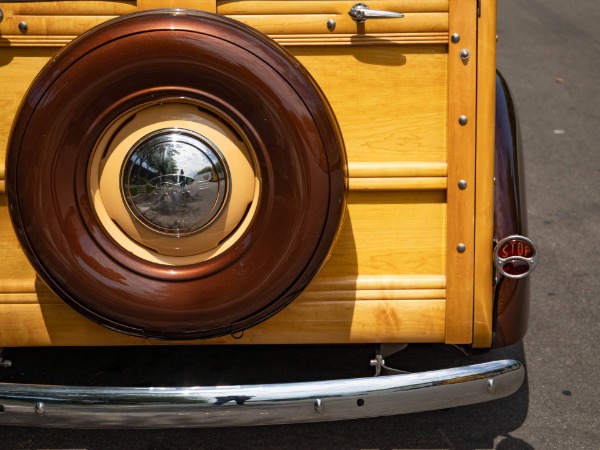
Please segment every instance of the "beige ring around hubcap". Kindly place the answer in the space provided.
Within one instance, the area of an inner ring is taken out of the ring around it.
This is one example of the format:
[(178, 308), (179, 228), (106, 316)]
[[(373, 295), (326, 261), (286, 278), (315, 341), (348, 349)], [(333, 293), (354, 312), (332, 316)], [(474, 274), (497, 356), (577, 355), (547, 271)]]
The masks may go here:
[(110, 125), (98, 143), (91, 160), (88, 178), (95, 210), (102, 224), (117, 243), (141, 258), (153, 262), (171, 265), (195, 264), (215, 256), (228, 248), (247, 227), (256, 208), (260, 184), (252, 152), (239, 133), (229, 126), (227, 119), (193, 104), (176, 101), (169, 103), (147, 105), (126, 114)]

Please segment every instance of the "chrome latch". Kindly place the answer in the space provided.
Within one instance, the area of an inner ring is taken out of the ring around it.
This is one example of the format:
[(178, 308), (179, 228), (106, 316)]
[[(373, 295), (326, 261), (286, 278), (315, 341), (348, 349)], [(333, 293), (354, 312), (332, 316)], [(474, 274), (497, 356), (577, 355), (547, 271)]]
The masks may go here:
[(368, 19), (374, 19), (397, 18), (403, 18), (404, 14), (395, 12), (378, 10), (371, 10), (366, 4), (360, 3), (356, 3), (351, 9), (348, 13), (351, 18), (357, 23), (364, 23)]

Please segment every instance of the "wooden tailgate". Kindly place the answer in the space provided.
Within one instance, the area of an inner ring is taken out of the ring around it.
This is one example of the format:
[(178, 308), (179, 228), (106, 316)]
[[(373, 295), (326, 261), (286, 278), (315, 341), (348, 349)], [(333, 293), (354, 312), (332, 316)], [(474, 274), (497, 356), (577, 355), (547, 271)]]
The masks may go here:
[[(11, 124), (23, 95), (40, 69), (62, 47), (89, 28), (110, 18), (152, 7), (193, 7), (225, 15), (254, 27), (282, 45), (303, 64), (321, 87), (334, 111), (343, 134), (348, 160), (349, 191), (347, 209), (339, 237), (330, 257), (308, 289), (280, 314), (238, 336), (213, 339), (208, 343), (281, 343), (441, 342), (487, 346), (491, 340), (491, 278), (495, 65), (495, 0), (484, 2), (485, 8), (478, 8), (478, 0), (407, 0), (366, 2), (371, 9), (403, 12), (405, 18), (372, 20), (357, 24), (347, 15), (354, 1), (183, 1), (147, 2), (79, 1), (0, 3), (4, 15), (0, 31), (0, 145), (0, 346), (153, 344), (157, 342), (122, 335), (92, 323), (69, 308), (40, 281), (20, 249), (8, 215), (4, 162)], [(27, 33), (19, 32), (19, 22), (27, 22)]]

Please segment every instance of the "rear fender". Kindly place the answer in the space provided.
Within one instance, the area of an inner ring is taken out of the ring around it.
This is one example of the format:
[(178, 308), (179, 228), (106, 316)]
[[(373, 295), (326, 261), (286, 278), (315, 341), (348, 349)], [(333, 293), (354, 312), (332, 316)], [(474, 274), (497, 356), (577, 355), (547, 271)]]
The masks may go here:
[[(502, 76), (498, 71), (496, 82), (495, 166), (494, 211), (494, 244), (507, 236), (516, 235), (527, 236), (527, 220), (523, 160), (520, 131), (516, 111), (508, 85)], [(525, 336), (529, 317), (529, 278), (514, 279), (504, 278), (496, 271), (495, 275), (496, 283), (494, 289), (494, 306), (493, 347), (503, 347), (517, 342)]]

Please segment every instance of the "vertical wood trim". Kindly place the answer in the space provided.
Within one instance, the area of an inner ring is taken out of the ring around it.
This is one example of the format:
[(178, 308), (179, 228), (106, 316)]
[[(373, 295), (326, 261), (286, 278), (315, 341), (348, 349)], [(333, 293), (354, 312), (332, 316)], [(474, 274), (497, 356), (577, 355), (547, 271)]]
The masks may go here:
[(494, 201), (494, 155), (495, 137), (496, 35), (497, 0), (483, 0), (481, 4), (481, 14), (478, 27), (478, 62), (477, 111), (478, 121), (477, 125), (476, 194), (476, 226), (475, 239), (476, 243), (475, 266), (477, 270), (475, 276), (473, 342), (473, 347), (490, 347), (492, 340), (492, 252)]
[[(474, 245), (475, 169), (475, 152), (477, 119), (476, 110), (477, 26), (477, 0), (449, 0), (449, 36), (457, 32), (460, 36), (460, 41), (456, 43), (449, 42), (448, 73), (449, 80), (448, 101), (448, 180), (447, 203), (448, 213), (447, 246), (447, 266), (446, 343), (472, 343), (473, 317)], [(468, 50), (471, 54), (466, 62), (459, 57), (462, 49)], [(458, 186), (459, 180), (466, 180), (468, 188), (461, 190)], [(459, 117), (465, 115), (468, 121), (466, 125), (459, 125)], [(457, 249), (458, 244), (463, 244), (466, 249), (461, 254)]]

